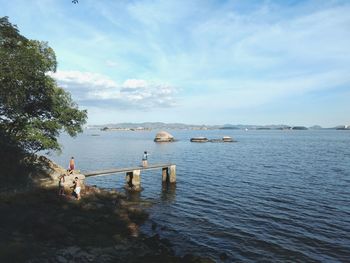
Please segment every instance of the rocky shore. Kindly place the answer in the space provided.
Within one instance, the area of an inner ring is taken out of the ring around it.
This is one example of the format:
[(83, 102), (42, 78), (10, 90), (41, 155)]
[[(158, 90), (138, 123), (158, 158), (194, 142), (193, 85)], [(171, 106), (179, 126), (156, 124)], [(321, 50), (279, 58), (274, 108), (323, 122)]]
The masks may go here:
[[(39, 185), (28, 190), (17, 193), (0, 193), (0, 262), (58, 262), (62, 263), (69, 262), (213, 262), (212, 260), (191, 255), (176, 256), (169, 240), (162, 239), (157, 235), (149, 237), (139, 232), (139, 226), (149, 217), (145, 210), (145, 206), (151, 205), (146, 202), (137, 203), (128, 201), (124, 194), (114, 191), (108, 191), (89, 186), (85, 186), (82, 194), (83, 198), (78, 201), (69, 195), (59, 197), (57, 191), (56, 178), (61, 168), (50, 162), (48, 166), (48, 178), (41, 178)], [(48, 160), (42, 159), (41, 162), (48, 162)]]

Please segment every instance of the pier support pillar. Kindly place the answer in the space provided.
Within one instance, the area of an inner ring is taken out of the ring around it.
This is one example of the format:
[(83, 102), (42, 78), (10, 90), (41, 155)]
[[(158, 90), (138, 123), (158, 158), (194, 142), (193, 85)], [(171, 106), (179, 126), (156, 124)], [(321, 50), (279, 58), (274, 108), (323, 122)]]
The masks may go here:
[(141, 189), (141, 175), (140, 177), (141, 171), (139, 170), (134, 170), (131, 172), (127, 172), (126, 175), (126, 188), (129, 189), (131, 188), (136, 191), (140, 191)]
[(166, 182), (169, 181), (169, 168), (167, 167), (163, 167), (162, 170), (162, 182)]
[(176, 181), (176, 165), (171, 165), (170, 168), (170, 177), (169, 179), (170, 183), (175, 183)]

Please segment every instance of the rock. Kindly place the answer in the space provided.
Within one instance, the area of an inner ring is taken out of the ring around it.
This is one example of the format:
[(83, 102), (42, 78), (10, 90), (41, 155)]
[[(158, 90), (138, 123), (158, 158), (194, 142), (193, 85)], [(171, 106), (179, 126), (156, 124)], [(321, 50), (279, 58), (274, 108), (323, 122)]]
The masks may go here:
[(182, 257), (182, 261), (180, 262), (197, 263), (215, 263), (215, 261), (209, 258), (206, 258), (198, 256), (191, 254), (187, 254)]
[(228, 255), (227, 254), (223, 252), (222, 254), (221, 252), (219, 256), (220, 260), (224, 261), (228, 259)]
[(195, 257), (194, 255), (190, 254), (185, 254), (182, 259), (183, 262), (194, 262), (196, 258)]
[(55, 186), (59, 185), (58, 184), (59, 178), (61, 175), (66, 175), (65, 178), (64, 186), (66, 190), (67, 191), (71, 191), (70, 187), (72, 186), (75, 178), (77, 176), (80, 181), (82, 186), (82, 190), (84, 190), (85, 186), (84, 184), (85, 176), (81, 174), (79, 170), (74, 170), (72, 174), (69, 174), (66, 169), (60, 166), (51, 160), (44, 156), (40, 156), (36, 158), (36, 162), (40, 164), (40, 165), (44, 172), (45, 170), (46, 178), (41, 178), (39, 184), (46, 187)]
[[(73, 173), (73, 174), (66, 175), (65, 178), (64, 186), (66, 190), (70, 189), (70, 188), (73, 184), (76, 177), (80, 180), (82, 187), (82, 189), (86, 188), (84, 187), (85, 185), (84, 184), (85, 176), (82, 174)], [(57, 182), (58, 184), (58, 180), (57, 178)]]
[(87, 203), (85, 204), (84, 204), (80, 207), (84, 210), (96, 210), (97, 207), (96, 206), (94, 203)]
[(62, 256), (60, 256), (60, 255), (56, 257), (56, 262), (63, 263), (69, 262), (68, 261), (68, 260)]
[(165, 131), (161, 131), (157, 133), (155, 138), (154, 141), (157, 142), (173, 142), (174, 140), (174, 136), (173, 136), (169, 133)]
[(152, 227), (152, 230), (156, 230), (157, 226), (157, 223), (153, 222), (152, 225), (151, 229)]
[(73, 255), (77, 254), (80, 250), (80, 248), (78, 247), (72, 246), (67, 248), (64, 250), (65, 255), (66, 254)]
[(161, 240), (162, 244), (163, 244), (168, 247), (172, 247), (172, 245), (169, 239), (165, 238), (164, 238), (162, 239)]
[(190, 141), (193, 142), (208, 142), (209, 140), (205, 137), (193, 137), (195, 138), (191, 138)]
[(53, 225), (52, 225), (50, 230), (52, 234), (53, 237), (56, 238), (62, 238), (69, 234), (68, 230), (67, 229), (64, 225), (55, 224)]
[(233, 139), (232, 138), (228, 136), (225, 136), (221, 139), (225, 142), (233, 142)]
[(119, 234), (115, 234), (112, 236), (114, 241), (118, 243), (122, 243), (124, 241), (122, 236)]
[(160, 243), (160, 238), (159, 234), (155, 234), (154, 236), (146, 238), (145, 241), (145, 242), (150, 248), (155, 249), (159, 247)]
[(128, 230), (130, 235), (134, 237), (138, 237), (139, 233), (139, 231), (138, 226), (134, 223), (129, 223), (128, 226)]

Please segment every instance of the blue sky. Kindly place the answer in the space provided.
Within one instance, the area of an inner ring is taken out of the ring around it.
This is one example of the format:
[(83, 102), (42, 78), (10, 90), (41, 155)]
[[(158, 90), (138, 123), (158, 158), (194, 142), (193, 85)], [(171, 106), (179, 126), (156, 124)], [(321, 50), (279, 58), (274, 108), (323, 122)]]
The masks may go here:
[(350, 123), (350, 1), (243, 1), (179, 0), (147, 1), (80, 0), (76, 6), (69, 0), (0, 0), (0, 16), (9, 16), (11, 22), (18, 26), (22, 34), (29, 38), (47, 41), (56, 53), (58, 61), (58, 71), (53, 75), (59, 84), (70, 92), (81, 108), (88, 109), (89, 124), (154, 121), (191, 123), (196, 124), (271, 124), (310, 125), (317, 124), (327, 127)]

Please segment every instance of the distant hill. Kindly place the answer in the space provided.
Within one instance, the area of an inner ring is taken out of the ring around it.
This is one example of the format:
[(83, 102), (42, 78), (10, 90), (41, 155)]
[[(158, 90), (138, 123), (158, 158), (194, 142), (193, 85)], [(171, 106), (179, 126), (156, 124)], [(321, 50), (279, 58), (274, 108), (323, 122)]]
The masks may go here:
[[(306, 129), (316, 130), (325, 129), (318, 125), (315, 125), (308, 128), (303, 126), (295, 126), (282, 124), (276, 125), (248, 125), (236, 124), (238, 125), (230, 124), (216, 125), (194, 124), (174, 123), (152, 122), (144, 122), (140, 123), (112, 123), (101, 125), (90, 125), (86, 127), (88, 128), (110, 130), (119, 130), (117, 129), (126, 130), (166, 130), (170, 129), (191, 130), (212, 130), (216, 129), (231, 130), (290, 130), (308, 130)], [(340, 128), (344, 128), (344, 126), (339, 126), (332, 129)]]
[(292, 127), (292, 130), (308, 130), (308, 128), (303, 126), (296, 126)]
[(111, 128), (117, 129), (115, 128), (126, 129), (136, 129), (140, 128), (149, 129), (154, 129), (158, 130), (167, 129), (217, 129), (221, 126), (209, 125), (191, 125), (180, 123), (173, 123), (153, 122), (145, 122), (141, 123), (121, 123), (113, 124), (95, 125), (91, 125), (88, 127), (93, 128), (102, 128), (106, 127)]
[(340, 125), (342, 126), (338, 126), (334, 129), (339, 130), (350, 130), (350, 125)]
[(322, 127), (318, 125), (315, 125), (308, 128), (311, 130), (317, 130), (324, 129)]

